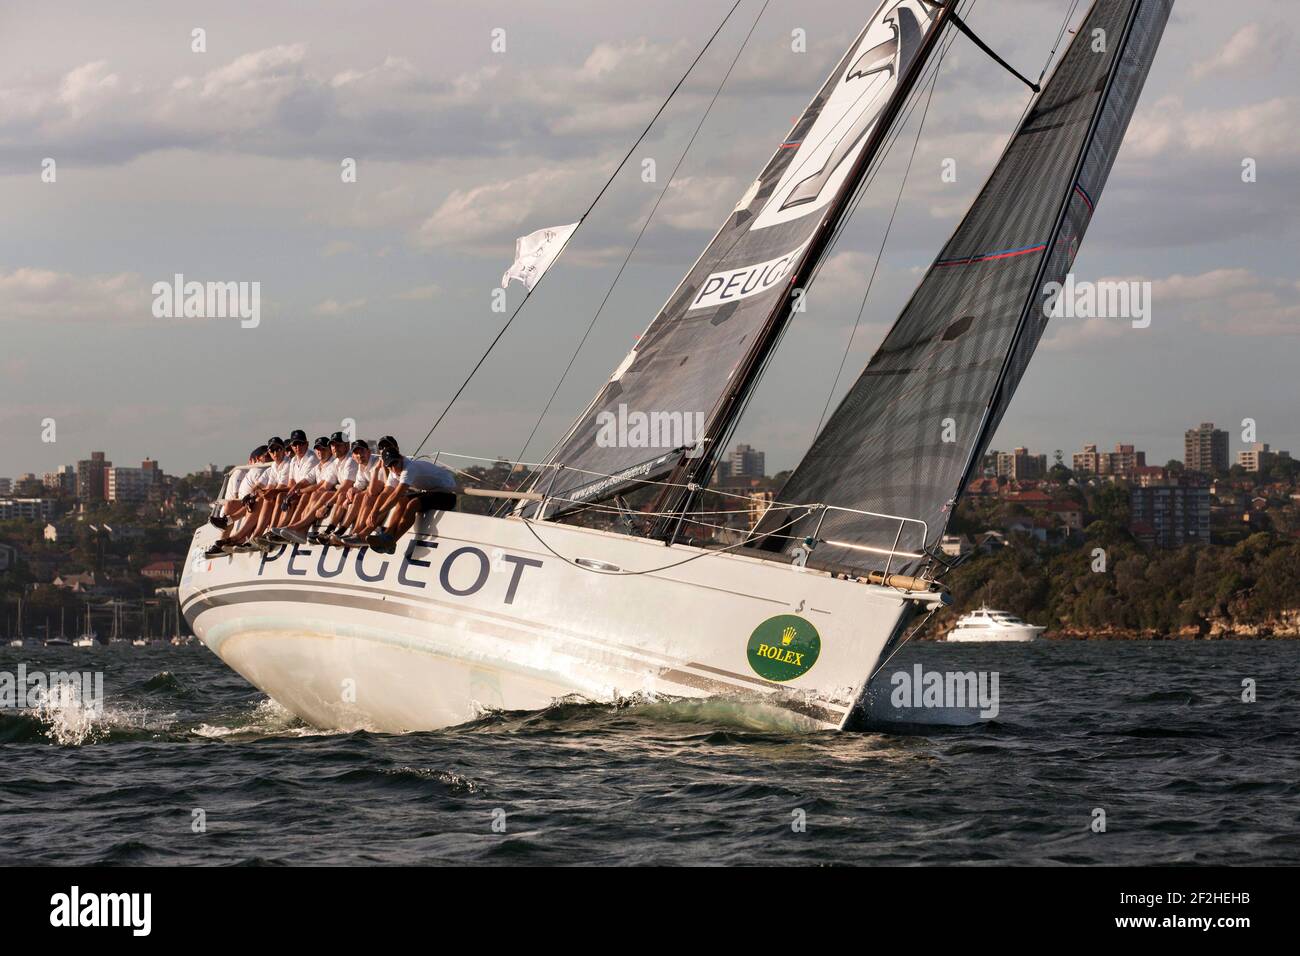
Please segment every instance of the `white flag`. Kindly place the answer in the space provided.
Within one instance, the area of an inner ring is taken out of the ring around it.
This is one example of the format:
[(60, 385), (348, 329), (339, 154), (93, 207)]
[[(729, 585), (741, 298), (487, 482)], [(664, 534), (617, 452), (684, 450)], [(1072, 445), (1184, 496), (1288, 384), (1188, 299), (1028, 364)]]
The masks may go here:
[(516, 260), (502, 278), (501, 286), (505, 289), (512, 278), (521, 281), (530, 292), (560, 253), (569, 239), (578, 227), (579, 222), (567, 225), (542, 229), (516, 240)]

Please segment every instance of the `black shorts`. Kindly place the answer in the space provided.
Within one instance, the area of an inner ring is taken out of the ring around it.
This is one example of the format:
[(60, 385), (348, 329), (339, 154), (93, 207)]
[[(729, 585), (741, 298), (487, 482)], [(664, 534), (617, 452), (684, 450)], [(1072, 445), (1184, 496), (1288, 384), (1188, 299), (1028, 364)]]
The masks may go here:
[(421, 514), (431, 511), (451, 511), (455, 509), (457, 497), (454, 493), (434, 490), (418, 491), (408, 491), (409, 496), (417, 500), (417, 512)]

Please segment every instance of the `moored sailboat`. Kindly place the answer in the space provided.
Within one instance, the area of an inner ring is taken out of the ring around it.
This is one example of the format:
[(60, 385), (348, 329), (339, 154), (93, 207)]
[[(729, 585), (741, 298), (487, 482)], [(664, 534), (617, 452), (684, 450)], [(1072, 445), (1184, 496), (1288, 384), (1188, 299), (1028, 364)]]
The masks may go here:
[[(196, 533), (180, 586), (181, 608), (200, 639), (247, 679), (314, 726), (394, 731), (430, 729), (464, 722), (486, 709), (534, 709), (571, 694), (602, 701), (632, 694), (751, 695), (821, 727), (854, 727), (870, 676), (906, 637), (917, 616), (946, 602), (939, 542), (966, 477), (991, 438), (1046, 323), (1040, 290), (1068, 271), (1122, 140), (1173, 0), (1097, 0), (969, 211), (880, 347), (755, 529), (730, 544), (697, 532), (713, 527), (709, 483), (719, 456), (811, 281), (924, 78), (936, 49), (962, 24), (952, 0), (885, 0), (667, 303), (546, 460), (533, 467), (529, 487), (495, 492), (514, 505), (497, 514), (430, 512), (386, 556), (367, 549), (292, 545), (253, 554), (204, 557), (217, 532), (206, 526)], [(680, 447), (600, 440), (602, 425), (626, 407), (705, 424), (698, 439)], [(939, 437), (949, 419), (954, 440)]]

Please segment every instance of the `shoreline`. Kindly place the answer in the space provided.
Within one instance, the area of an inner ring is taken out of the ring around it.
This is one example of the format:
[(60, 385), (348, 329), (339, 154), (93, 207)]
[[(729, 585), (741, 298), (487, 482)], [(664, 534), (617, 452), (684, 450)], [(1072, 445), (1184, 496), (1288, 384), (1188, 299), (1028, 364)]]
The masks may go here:
[[(1279, 622), (1274, 625), (1245, 626), (1238, 629), (1205, 629), (1192, 626), (1171, 633), (1154, 629), (1099, 628), (1095, 629), (1061, 628), (1045, 631), (1038, 640), (1056, 642), (1081, 641), (1149, 641), (1172, 642), (1281, 641), (1300, 640), (1300, 630), (1290, 623)], [(920, 635), (915, 640), (946, 644), (947, 631), (934, 634)]]

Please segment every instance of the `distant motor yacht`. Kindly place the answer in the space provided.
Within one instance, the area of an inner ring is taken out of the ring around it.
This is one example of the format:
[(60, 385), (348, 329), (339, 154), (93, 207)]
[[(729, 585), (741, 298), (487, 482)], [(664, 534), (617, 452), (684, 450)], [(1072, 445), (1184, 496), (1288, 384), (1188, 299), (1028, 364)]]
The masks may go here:
[(83, 634), (72, 642), (72, 646), (77, 647), (93, 647), (97, 642), (95, 636), (91, 634)]
[(978, 610), (961, 617), (945, 639), (949, 642), (1033, 642), (1046, 628), (1029, 624), (1009, 613), (982, 607)]
[(18, 648), (24, 647), (24, 641), (20, 638), (16, 638), (8, 641), (8, 646)]

